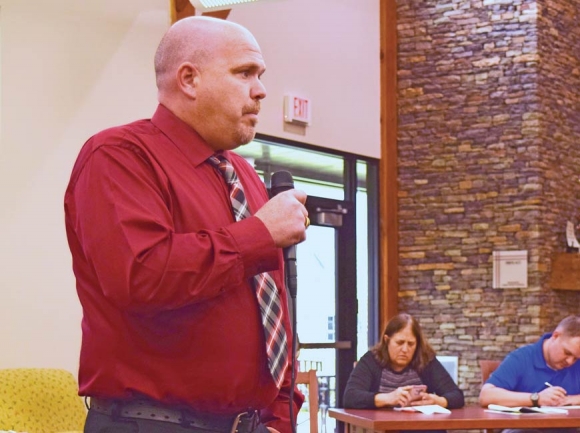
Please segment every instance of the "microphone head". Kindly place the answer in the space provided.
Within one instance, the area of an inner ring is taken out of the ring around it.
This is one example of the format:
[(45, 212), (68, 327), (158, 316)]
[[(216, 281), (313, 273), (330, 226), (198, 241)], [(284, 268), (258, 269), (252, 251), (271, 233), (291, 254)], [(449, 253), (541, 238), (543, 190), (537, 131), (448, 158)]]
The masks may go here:
[(277, 171), (272, 174), (271, 181), (271, 196), (274, 196), (282, 192), (287, 190), (294, 189), (294, 185), (293, 178), (290, 172), (286, 171)]

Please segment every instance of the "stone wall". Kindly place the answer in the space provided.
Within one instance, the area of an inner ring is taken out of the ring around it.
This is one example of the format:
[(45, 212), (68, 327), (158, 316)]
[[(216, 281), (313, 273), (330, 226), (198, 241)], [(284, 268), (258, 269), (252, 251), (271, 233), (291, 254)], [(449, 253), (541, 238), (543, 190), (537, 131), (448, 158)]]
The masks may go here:
[[(576, 223), (580, 222), (580, 32), (577, 21), (580, 17), (580, 1), (576, 0), (542, 1), (538, 21), (540, 68), (538, 91), (542, 102), (542, 114), (539, 134), (542, 144), (542, 156), (540, 165), (544, 171), (544, 192), (542, 196), (545, 206), (541, 225), (543, 229), (542, 236), (543, 257), (549, 256), (553, 251), (562, 252), (562, 228), (568, 219)], [(547, 327), (551, 326), (551, 317), (562, 315), (561, 311), (580, 313), (580, 298), (565, 292), (554, 292), (547, 305), (541, 310), (541, 323)], [(547, 287), (545, 279), (542, 287)]]
[[(580, 292), (551, 291), (548, 282), (551, 254), (565, 250), (565, 222), (569, 219), (578, 223), (580, 210), (580, 35), (577, 23), (580, 0), (557, 0), (550, 2), (531, 0), (398, 0), (398, 126), (400, 290), (399, 309), (417, 316), (438, 354), (460, 356), (459, 382), (470, 404), (476, 404), (480, 386), (479, 359), (502, 359), (510, 350), (534, 341), (566, 315), (579, 313)], [(496, 250), (528, 250), (528, 285), (526, 289), (492, 290), (492, 252)]]

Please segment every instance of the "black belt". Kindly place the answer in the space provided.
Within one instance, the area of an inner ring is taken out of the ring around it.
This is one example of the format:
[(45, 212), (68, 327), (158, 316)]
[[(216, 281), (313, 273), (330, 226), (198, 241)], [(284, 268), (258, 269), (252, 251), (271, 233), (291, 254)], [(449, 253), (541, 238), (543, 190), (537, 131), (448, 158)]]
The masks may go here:
[(117, 416), (125, 418), (140, 419), (173, 423), (186, 427), (226, 433), (251, 433), (259, 423), (259, 414), (255, 409), (232, 416), (200, 413), (195, 413), (188, 409), (181, 409), (173, 408), (150, 401), (141, 399), (128, 401), (103, 399), (91, 397), (90, 409), (111, 416)]

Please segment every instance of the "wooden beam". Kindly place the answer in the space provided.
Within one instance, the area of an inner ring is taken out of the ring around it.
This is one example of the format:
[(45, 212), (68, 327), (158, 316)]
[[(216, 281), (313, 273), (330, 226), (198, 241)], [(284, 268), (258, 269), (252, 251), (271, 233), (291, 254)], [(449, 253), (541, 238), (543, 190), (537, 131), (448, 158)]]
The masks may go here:
[(379, 319), (381, 328), (377, 331), (381, 334), (387, 321), (398, 313), (398, 292), (399, 288), (398, 255), (398, 204), (397, 129), (398, 112), (397, 105), (397, 0), (380, 0), (380, 40), (381, 124), (381, 155), (379, 170), (381, 261), (379, 301)]
[(231, 10), (232, 9), (225, 9), (227, 10), (222, 10), (209, 12), (205, 12), (201, 15), (205, 16), (209, 16), (226, 20), (228, 17)]
[[(187, 17), (196, 15), (196, 10), (189, 0), (170, 0), (170, 10), (171, 22), (172, 24), (181, 19)], [(208, 16), (226, 20), (228, 17), (231, 9), (224, 9), (226, 10), (221, 10), (201, 13), (204, 16)]]
[(172, 24), (181, 19), (190, 16), (195, 16), (196, 13), (195, 8), (190, 2), (189, 0), (170, 0), (170, 10), (171, 22)]

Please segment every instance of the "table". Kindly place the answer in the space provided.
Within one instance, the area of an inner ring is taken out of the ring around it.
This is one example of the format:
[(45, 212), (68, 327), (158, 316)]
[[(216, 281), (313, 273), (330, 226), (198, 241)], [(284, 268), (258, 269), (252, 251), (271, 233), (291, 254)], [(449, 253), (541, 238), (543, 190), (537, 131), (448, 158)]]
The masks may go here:
[(366, 410), (352, 409), (342, 409), (332, 408), (328, 410), (329, 416), (345, 423), (347, 433), (391, 432), (401, 430), (424, 430), (445, 429), (449, 430), (458, 429), (464, 430), (473, 429), (533, 428), (547, 428), (580, 427), (580, 409), (571, 409), (568, 414), (525, 414), (513, 415), (487, 412), (483, 408), (476, 406), (463, 407), (465, 408), (451, 410), (451, 414), (439, 414), (427, 415), (417, 412), (396, 411), (387, 409)]

